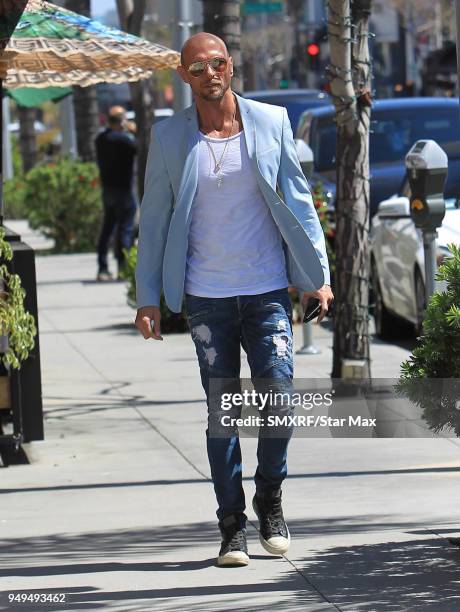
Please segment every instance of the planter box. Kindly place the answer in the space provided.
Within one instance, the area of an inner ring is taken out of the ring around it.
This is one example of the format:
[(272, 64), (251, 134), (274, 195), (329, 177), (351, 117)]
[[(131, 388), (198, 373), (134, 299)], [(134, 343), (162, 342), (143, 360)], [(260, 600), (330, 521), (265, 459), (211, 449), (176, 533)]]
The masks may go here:
[(9, 270), (20, 277), (22, 285), (26, 292), (24, 303), (25, 309), (34, 316), (37, 332), (34, 347), (27, 358), (21, 365), (20, 370), (11, 370), (6, 377), (0, 375), (0, 384), (5, 387), (6, 383), (1, 381), (4, 377), (9, 384), (8, 391), (0, 392), (0, 396), (8, 401), (14, 427), (15, 434), (21, 436), (24, 442), (44, 439), (41, 380), (39, 336), (38, 329), (38, 316), (34, 250), (28, 245), (21, 241), (20, 236), (6, 228), (6, 238), (10, 244), (13, 252), (13, 260), (7, 263)]
[(0, 409), (11, 409), (11, 399), (10, 384), (10, 380), (8, 376), (0, 376)]

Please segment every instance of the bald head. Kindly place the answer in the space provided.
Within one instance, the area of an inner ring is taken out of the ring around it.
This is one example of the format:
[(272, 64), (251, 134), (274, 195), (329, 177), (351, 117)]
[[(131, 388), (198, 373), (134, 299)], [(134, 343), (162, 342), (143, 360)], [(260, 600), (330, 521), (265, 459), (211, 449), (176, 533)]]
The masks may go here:
[(110, 107), (108, 111), (108, 115), (111, 116), (123, 115), (126, 113), (126, 109), (124, 107), (117, 105)]
[[(211, 33), (201, 32), (186, 40), (181, 52), (181, 64), (176, 68), (181, 79), (190, 86), (195, 99), (204, 100), (210, 102), (218, 102), (226, 96), (233, 102), (230, 86), (233, 70), (233, 63), (224, 41)], [(190, 66), (197, 65), (190, 72)]]
[(204, 32), (200, 32), (189, 38), (182, 47), (181, 54), (181, 64), (186, 67), (196, 58), (194, 57), (206, 51), (215, 50), (216, 55), (222, 55), (226, 58), (229, 57), (227, 48), (223, 40), (213, 34)]

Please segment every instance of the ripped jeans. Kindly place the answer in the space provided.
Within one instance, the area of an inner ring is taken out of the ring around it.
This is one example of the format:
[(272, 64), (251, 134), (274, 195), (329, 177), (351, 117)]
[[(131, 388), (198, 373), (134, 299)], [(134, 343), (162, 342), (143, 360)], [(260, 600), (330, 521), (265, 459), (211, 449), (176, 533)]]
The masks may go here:
[[(208, 409), (208, 427), (206, 431), (207, 449), (213, 483), (218, 505), (217, 516), (219, 520), (230, 514), (239, 513), (243, 523), (246, 519), (244, 491), (242, 485), (242, 459), (238, 434), (225, 437), (214, 437), (208, 433), (214, 402), (210, 402), (210, 379), (228, 379), (233, 391), (239, 391), (240, 367), (240, 351), (242, 346), (247, 355), (254, 387), (257, 391), (257, 379), (270, 379), (269, 385), (284, 391), (292, 388), (293, 368), (292, 307), (288, 292), (285, 288), (257, 295), (245, 295), (222, 298), (207, 298), (186, 294), (185, 299), (188, 322), (198, 358), (202, 384), (206, 394)], [(285, 427), (283, 437), (261, 436), (262, 428), (259, 429), (257, 453), (258, 464), (254, 479), (257, 491), (279, 488), (287, 473), (287, 449), (293, 427)]]

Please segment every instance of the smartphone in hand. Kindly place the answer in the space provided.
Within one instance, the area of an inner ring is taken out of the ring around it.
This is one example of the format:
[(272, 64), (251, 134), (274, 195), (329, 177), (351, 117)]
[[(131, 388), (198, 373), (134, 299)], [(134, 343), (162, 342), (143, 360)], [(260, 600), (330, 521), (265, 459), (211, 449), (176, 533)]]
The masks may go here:
[(321, 311), (321, 304), (319, 298), (309, 298), (303, 319), (303, 323), (308, 323), (319, 315)]

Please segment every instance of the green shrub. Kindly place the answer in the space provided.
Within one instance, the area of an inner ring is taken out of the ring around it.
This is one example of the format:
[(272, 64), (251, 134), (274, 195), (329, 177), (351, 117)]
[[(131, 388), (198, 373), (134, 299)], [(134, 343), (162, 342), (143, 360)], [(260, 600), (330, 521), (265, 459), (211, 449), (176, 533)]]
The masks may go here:
[(25, 205), (26, 185), (25, 179), (23, 175), (14, 175), (14, 178), (4, 181), (3, 190), (4, 214), (5, 219), (23, 219), (27, 217), (27, 210)]
[(31, 228), (41, 231), (46, 237), (55, 240), (55, 253), (69, 253), (94, 251), (97, 243), (102, 216), (102, 205), (97, 164), (78, 161), (67, 158), (59, 158), (56, 163), (50, 163), (34, 167), (26, 174), (25, 201), (26, 212)]
[(436, 292), (430, 297), (423, 325), (423, 334), (419, 339), (411, 357), (401, 365), (401, 377), (397, 386), (398, 393), (407, 397), (423, 410), (422, 414), (432, 429), (438, 432), (445, 426), (454, 428), (458, 436), (460, 433), (460, 248), (450, 243), (449, 248), (451, 256), (447, 257), (439, 268), (436, 278), (447, 283), (445, 292)]
[(23, 175), (23, 164), (22, 157), (19, 145), (19, 139), (17, 135), (11, 135), (12, 160), (13, 172), (13, 176), (19, 175)]
[[(161, 333), (181, 333), (188, 330), (187, 321), (184, 306), (181, 313), (172, 313), (167, 307), (163, 295), (161, 295), (160, 303), (161, 321)], [(126, 258), (124, 268), (121, 274), (128, 284), (127, 293), (127, 300), (129, 305), (133, 308), (137, 309), (136, 299), (135, 270), (137, 259), (137, 247), (133, 246), (129, 251), (124, 250)]]
[(34, 339), (37, 332), (34, 317), (24, 309), (25, 290), (21, 287), (21, 280), (19, 275), (9, 273), (6, 262), (12, 260), (12, 252), (10, 244), (4, 240), (5, 232), (4, 228), (0, 228), (0, 282), (1, 286), (0, 305), (0, 334), (7, 337), (7, 349), (1, 356), (2, 363), (13, 368), (20, 368), (20, 362), (27, 358), (35, 343)]
[(23, 171), (22, 160), (19, 149), (18, 140), (16, 136), (12, 135), (11, 138), (12, 154), (13, 178), (5, 181), (3, 187), (4, 215), (6, 219), (22, 219), (26, 217), (25, 200), (25, 189), (26, 185)]

